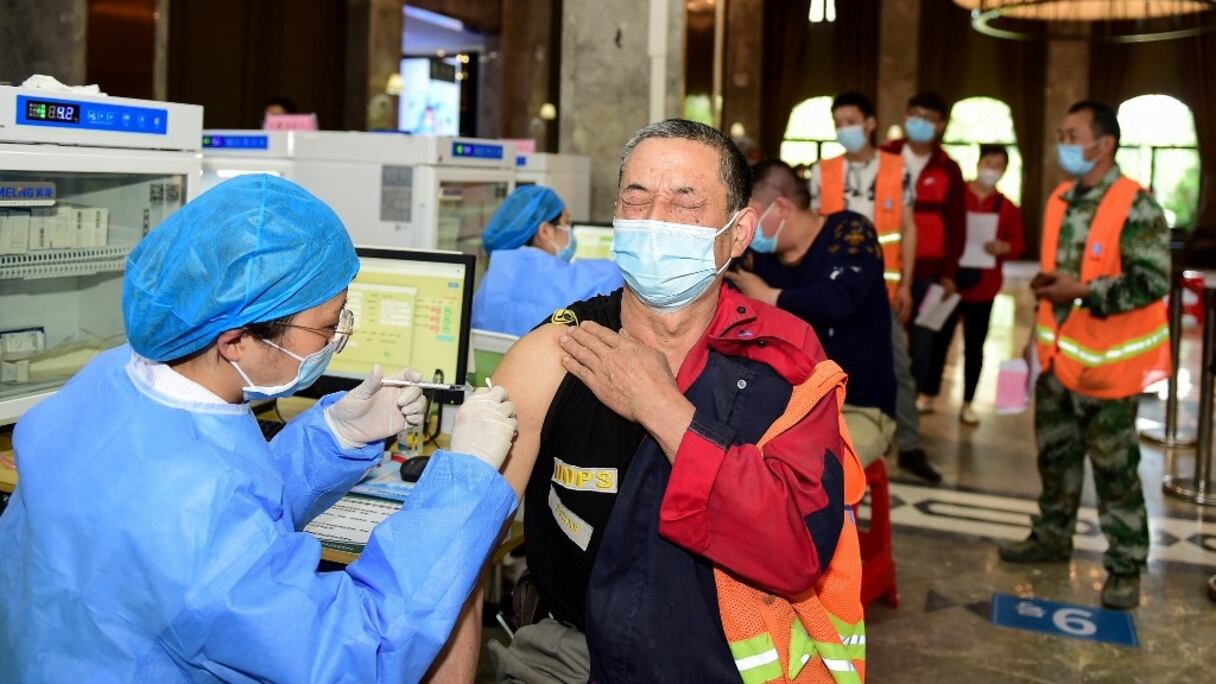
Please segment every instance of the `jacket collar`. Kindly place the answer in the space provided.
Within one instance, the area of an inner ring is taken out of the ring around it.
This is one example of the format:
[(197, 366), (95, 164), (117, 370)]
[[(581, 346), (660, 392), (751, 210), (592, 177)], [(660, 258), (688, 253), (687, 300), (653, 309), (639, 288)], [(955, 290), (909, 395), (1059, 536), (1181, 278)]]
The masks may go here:
[(722, 284), (719, 291), (718, 304), (714, 316), (701, 339), (691, 350), (680, 370), (678, 381), (682, 390), (686, 390), (706, 366), (709, 350), (728, 356), (743, 357), (767, 364), (791, 384), (799, 384), (807, 379), (818, 362), (826, 358), (817, 338), (807, 323), (788, 313), (747, 297), (729, 285)]
[[(929, 165), (935, 165), (941, 163), (946, 155), (939, 141), (933, 143), (929, 159)], [(897, 154), (901, 154), (907, 142), (903, 137), (889, 142), (880, 149)]]
[(1121, 175), (1121, 171), (1118, 165), (1114, 164), (1102, 178), (1095, 187), (1085, 188), (1085, 192), (1078, 197), (1077, 192), (1079, 185), (1079, 181), (1074, 181), (1072, 185), (1064, 194), (1064, 199), (1069, 202), (1084, 201), (1098, 201), (1104, 196), (1107, 191)]

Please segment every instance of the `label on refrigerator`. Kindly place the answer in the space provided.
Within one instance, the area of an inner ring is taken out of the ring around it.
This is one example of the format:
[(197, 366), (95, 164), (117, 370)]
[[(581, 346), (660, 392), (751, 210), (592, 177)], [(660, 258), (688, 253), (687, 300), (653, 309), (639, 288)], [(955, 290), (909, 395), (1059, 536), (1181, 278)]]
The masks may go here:
[(37, 207), (54, 206), (56, 199), (56, 185), (52, 182), (0, 182), (0, 206), (15, 207)]
[(408, 166), (391, 166), (387, 165), (382, 167), (382, 174), (380, 204), (380, 220), (387, 222), (398, 222), (407, 223), (412, 221), (412, 202), (413, 168)]

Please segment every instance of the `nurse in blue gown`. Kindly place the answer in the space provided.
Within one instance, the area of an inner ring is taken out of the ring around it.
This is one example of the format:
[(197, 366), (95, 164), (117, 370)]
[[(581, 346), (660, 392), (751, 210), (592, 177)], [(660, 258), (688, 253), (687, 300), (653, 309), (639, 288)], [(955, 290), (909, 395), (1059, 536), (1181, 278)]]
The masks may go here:
[[(129, 344), (97, 356), (57, 393), (25, 413), (13, 433), (19, 484), (0, 522), (0, 682), (144, 681), (151, 682), (411, 682), (421, 679), (443, 645), (517, 499), (498, 471), (515, 431), (514, 409), (500, 388), (479, 391), (460, 408), (450, 450), (437, 452), (402, 508), (375, 528), (361, 558), (341, 572), (317, 572), (321, 545), (301, 529), (381, 460), (384, 438), (422, 420), (425, 405), (419, 390), (383, 387), (380, 369), (349, 393), (327, 396), (266, 443), (246, 399), (287, 396), (310, 385), (357, 330), (343, 304), (359, 264), (348, 235), (330, 207), (290, 182), (267, 176), (244, 176), (226, 182), (182, 208), (142, 241), (129, 257), (122, 306)], [(393, 377), (419, 380), (412, 370)]]
[(483, 234), (483, 248), (490, 256), (488, 268), (474, 297), (472, 324), (474, 328), (520, 336), (551, 317), (554, 311), (574, 302), (614, 291), (623, 286), (623, 278), (615, 263), (607, 260), (580, 260), (570, 263), (577, 245), (570, 224), (570, 215), (563, 202), (553, 190), (542, 186), (530, 185), (518, 188), (500, 206)]

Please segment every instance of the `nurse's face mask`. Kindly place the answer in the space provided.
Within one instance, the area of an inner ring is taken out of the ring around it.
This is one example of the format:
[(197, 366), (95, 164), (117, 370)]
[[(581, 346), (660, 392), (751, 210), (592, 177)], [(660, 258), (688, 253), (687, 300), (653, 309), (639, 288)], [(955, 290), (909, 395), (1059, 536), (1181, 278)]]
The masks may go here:
[(560, 232), (565, 232), (567, 239), (564, 247), (560, 247), (553, 241), (544, 238), (555, 251), (553, 256), (567, 263), (571, 261), (577, 248), (577, 243), (576, 238), (572, 231), (572, 227), (568, 224), (554, 224), (555, 229)]
[(331, 335), (329, 342), (321, 349), (306, 356), (301, 356), (267, 339), (259, 338), (260, 341), (300, 362), (295, 378), (286, 383), (270, 386), (256, 385), (236, 362), (230, 362), (240, 375), (245, 383), (243, 390), (246, 401), (263, 400), (291, 396), (311, 386), (323, 374), (334, 354), (341, 352), (353, 331), (354, 315), (346, 308), (340, 312), (337, 326), (330, 328), (318, 328), (289, 324), (281, 324), (285, 327), (297, 328), (314, 333)]

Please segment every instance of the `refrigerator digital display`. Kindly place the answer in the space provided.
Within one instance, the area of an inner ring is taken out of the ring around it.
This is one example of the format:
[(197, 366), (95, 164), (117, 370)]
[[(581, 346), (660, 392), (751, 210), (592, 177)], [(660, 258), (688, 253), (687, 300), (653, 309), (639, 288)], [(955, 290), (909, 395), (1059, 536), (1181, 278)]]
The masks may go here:
[(80, 119), (79, 112), (79, 107), (73, 104), (58, 103), (31, 99), (26, 101), (26, 117), (31, 120), (48, 121), (73, 124), (79, 124)]
[(18, 95), (16, 124), (23, 125), (61, 127), (101, 132), (164, 135), (168, 134), (168, 109), (126, 105), (102, 101), (57, 99), (46, 97), (33, 97)]

